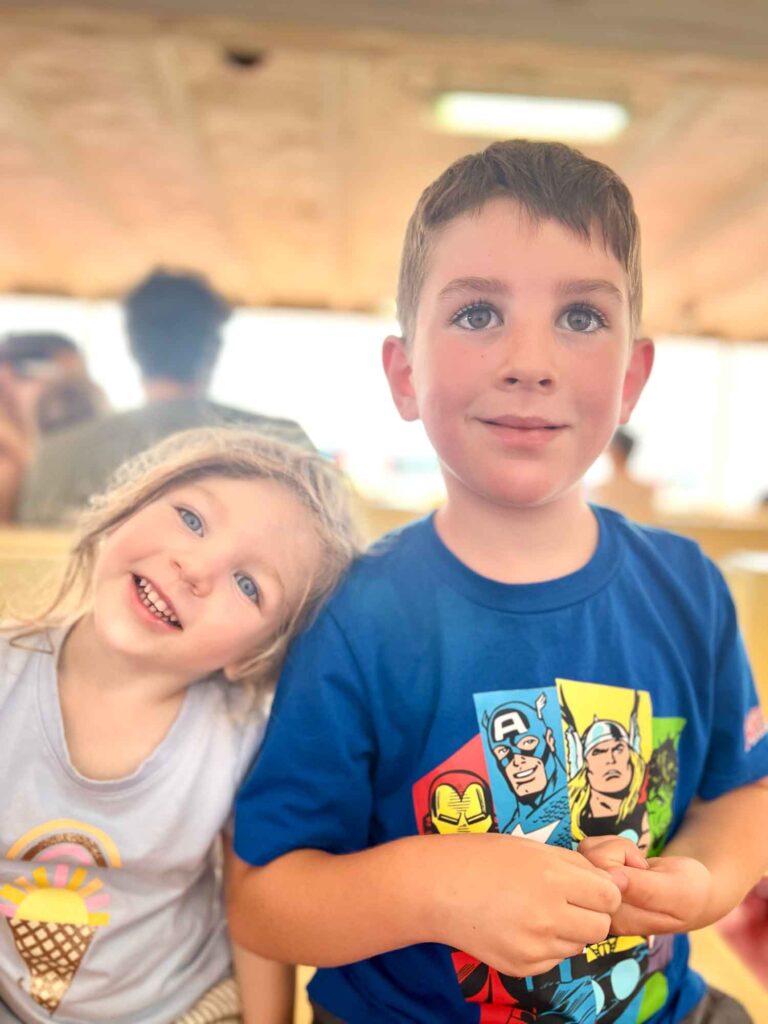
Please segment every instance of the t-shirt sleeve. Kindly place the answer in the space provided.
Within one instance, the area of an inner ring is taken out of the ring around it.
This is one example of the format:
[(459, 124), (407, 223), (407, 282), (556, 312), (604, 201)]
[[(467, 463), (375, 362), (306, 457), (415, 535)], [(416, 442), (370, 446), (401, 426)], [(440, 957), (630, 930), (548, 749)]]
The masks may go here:
[(737, 621), (733, 600), (721, 575), (714, 565), (710, 565), (715, 595), (713, 681), (714, 694), (713, 711), (708, 753), (698, 794), (705, 799), (715, 798), (730, 790), (768, 776), (768, 744), (765, 721)]
[(374, 738), (362, 675), (346, 637), (328, 610), (292, 647), (281, 677), (264, 742), (235, 802), (235, 851), (242, 860), (260, 866), (296, 848), (313, 848), (335, 853), (352, 852), (366, 847), (372, 799), (370, 782), (374, 755)]

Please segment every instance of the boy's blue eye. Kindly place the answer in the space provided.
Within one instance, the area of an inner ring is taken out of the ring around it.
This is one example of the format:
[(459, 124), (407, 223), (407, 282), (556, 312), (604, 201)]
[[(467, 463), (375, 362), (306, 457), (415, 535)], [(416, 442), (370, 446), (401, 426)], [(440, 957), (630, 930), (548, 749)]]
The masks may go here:
[(563, 312), (558, 321), (558, 326), (577, 333), (592, 333), (607, 326), (607, 319), (596, 309), (589, 306), (572, 306)]
[(451, 323), (466, 330), (479, 331), (498, 326), (501, 322), (499, 315), (489, 304), (482, 302), (476, 302), (458, 311), (452, 319)]
[(177, 511), (181, 519), (188, 528), (199, 535), (203, 535), (203, 523), (200, 517), (195, 513), (188, 509), (180, 506)]
[(241, 592), (250, 600), (257, 604), (259, 603), (260, 595), (259, 588), (253, 579), (248, 575), (241, 573), (235, 573), (235, 579), (236, 583)]

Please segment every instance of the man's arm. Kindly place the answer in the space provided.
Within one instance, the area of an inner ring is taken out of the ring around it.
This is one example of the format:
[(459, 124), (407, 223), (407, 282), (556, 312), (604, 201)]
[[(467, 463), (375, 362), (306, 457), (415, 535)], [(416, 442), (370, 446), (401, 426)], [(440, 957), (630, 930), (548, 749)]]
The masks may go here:
[(574, 851), (498, 834), (408, 837), (357, 853), (337, 855), (306, 849), (293, 851), (258, 869), (236, 861), (230, 880), (229, 903), (230, 927), (235, 943), (279, 960), (325, 966), (344, 964), (420, 942), (440, 942), (461, 949), (510, 975), (539, 974), (605, 937), (621, 898), (618, 884)]

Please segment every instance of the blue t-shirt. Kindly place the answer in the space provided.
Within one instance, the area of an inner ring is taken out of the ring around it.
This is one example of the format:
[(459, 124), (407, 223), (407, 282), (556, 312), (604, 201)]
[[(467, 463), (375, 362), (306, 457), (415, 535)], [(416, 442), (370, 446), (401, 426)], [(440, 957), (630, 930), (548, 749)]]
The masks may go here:
[[(236, 804), (235, 848), (241, 859), (260, 866), (297, 847), (345, 854), (416, 833), (497, 831), (570, 847), (585, 835), (629, 835), (649, 856), (660, 852), (696, 795), (708, 800), (768, 774), (768, 741), (730, 597), (718, 571), (693, 542), (663, 531), (635, 526), (616, 513), (596, 508), (600, 531), (598, 548), (586, 566), (569, 576), (543, 583), (510, 586), (478, 576), (448, 551), (428, 518), (384, 538), (358, 563), (313, 627), (294, 645), (283, 673), (264, 745)], [(535, 979), (511, 979), (459, 951), (437, 944), (419, 944), (315, 975), (309, 993), (318, 1004), (351, 1024), (558, 1020), (565, 1024), (678, 1022), (703, 994), (703, 982), (688, 966), (687, 936), (609, 938)]]

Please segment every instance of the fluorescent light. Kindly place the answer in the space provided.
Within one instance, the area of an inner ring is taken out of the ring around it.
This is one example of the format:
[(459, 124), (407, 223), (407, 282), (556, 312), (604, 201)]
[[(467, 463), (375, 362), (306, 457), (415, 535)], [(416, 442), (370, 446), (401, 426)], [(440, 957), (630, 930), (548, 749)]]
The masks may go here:
[(542, 140), (558, 140), (566, 142), (608, 142), (620, 135), (630, 119), (626, 108), (617, 103), (607, 101), (464, 92), (442, 93), (436, 100), (434, 110), (438, 126), (448, 132), (497, 138), (521, 137)]

